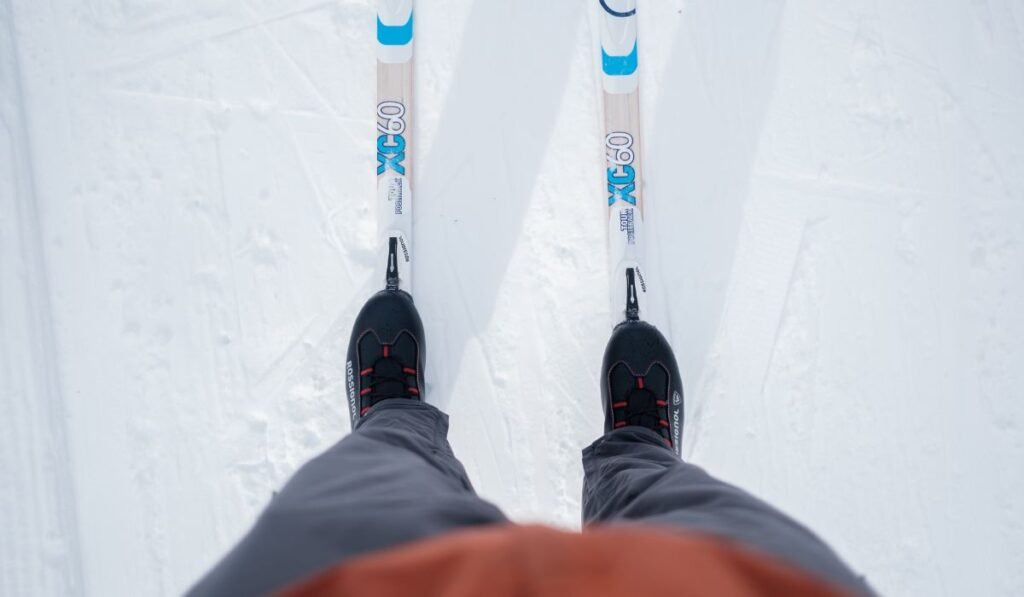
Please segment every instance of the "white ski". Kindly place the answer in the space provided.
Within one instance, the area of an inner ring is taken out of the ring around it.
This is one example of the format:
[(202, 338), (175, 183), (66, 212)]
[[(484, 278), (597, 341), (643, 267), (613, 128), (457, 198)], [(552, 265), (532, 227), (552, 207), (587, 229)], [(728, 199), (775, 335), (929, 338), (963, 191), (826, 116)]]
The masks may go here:
[(378, 0), (377, 29), (378, 54), (377, 157), (378, 227), (382, 241), (381, 262), (386, 264), (385, 284), (387, 289), (412, 292), (412, 218), (411, 101), (413, 81), (413, 0)]
[(613, 326), (625, 320), (639, 320), (647, 289), (643, 267), (642, 147), (640, 133), (636, 9), (636, 0), (598, 0), (601, 8), (601, 45), (603, 82), (608, 220), (608, 253), (611, 279), (610, 290)]

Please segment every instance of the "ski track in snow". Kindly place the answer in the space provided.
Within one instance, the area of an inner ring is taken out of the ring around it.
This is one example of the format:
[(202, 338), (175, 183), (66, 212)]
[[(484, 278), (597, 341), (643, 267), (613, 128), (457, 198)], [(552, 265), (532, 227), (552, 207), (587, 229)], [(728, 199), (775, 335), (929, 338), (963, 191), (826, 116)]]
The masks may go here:
[[(180, 2), (1, 0), (0, 22), (0, 595), (160, 595), (181, 593), (235, 542), (296, 467), (347, 433), (343, 357), (353, 316), (379, 281), (373, 214), (374, 4), (370, 1), (197, 0)], [(879, 3), (867, 0), (732, 0), (710, 3), (670, 0), (641, 5), (642, 93), (653, 300), (648, 311), (674, 341), (687, 387), (686, 457), (788, 510), (820, 533), (883, 593), (897, 595), (1022, 595), (1024, 571), (1024, 366), (1024, 10), (1014, 0)], [(479, 492), (516, 519), (579, 528), (582, 449), (601, 429), (597, 374), (607, 332), (596, 6), (580, 3), (436, 1), (417, 11), (416, 188), (417, 297), (428, 335), (428, 397), (452, 415), (451, 439)]]

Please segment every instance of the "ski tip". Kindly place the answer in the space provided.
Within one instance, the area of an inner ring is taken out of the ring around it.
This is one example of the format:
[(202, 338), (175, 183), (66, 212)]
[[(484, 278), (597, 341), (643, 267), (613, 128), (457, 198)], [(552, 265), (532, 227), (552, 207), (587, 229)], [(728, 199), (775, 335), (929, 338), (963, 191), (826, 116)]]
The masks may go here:
[(636, 15), (636, 0), (599, 0), (605, 14), (601, 35), (601, 45), (603, 85), (607, 93), (616, 94), (629, 94), (638, 87), (638, 53)]
[(412, 59), (414, 33), (414, 13), (411, 0), (394, 3), (380, 2), (378, 6), (376, 31), (378, 60), (386, 64), (400, 64), (408, 62)]

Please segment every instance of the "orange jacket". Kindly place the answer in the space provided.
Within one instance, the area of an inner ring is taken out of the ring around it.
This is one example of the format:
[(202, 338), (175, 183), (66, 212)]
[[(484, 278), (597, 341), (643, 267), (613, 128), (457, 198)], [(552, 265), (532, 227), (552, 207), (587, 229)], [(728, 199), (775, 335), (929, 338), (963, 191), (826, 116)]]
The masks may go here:
[(485, 597), (538, 596), (714, 596), (719, 597), (769, 595), (802, 596), (839, 596), (847, 593), (776, 559), (709, 536), (658, 531), (637, 527), (596, 527), (579, 534), (538, 526), (505, 525), (468, 530), (346, 561), (283, 592), (287, 597), (357, 595), (363, 597), (408, 596)]

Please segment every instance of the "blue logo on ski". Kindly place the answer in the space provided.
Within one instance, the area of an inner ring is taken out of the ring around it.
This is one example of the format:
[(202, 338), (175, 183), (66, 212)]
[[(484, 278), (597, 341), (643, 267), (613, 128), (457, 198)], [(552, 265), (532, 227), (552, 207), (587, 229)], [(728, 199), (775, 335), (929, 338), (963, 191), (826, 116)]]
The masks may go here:
[(602, 46), (602, 63), (603, 71), (606, 75), (617, 76), (625, 76), (635, 74), (638, 64), (638, 49), (635, 41), (632, 51), (628, 55), (622, 56), (609, 55)]
[(412, 41), (413, 37), (413, 15), (411, 12), (408, 21), (403, 25), (394, 26), (386, 25), (382, 22), (378, 15), (377, 24), (377, 37), (379, 44), (391, 46), (401, 46), (406, 45)]

